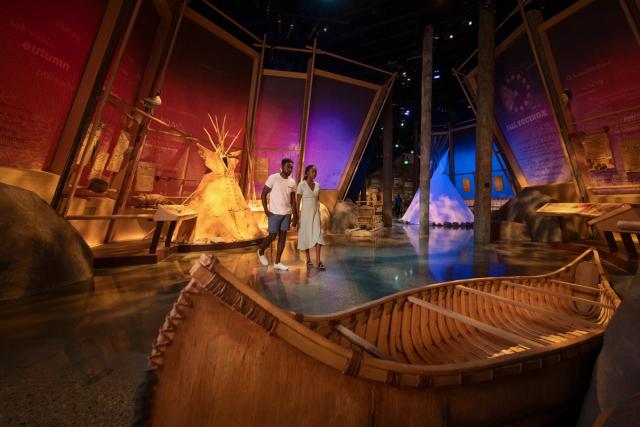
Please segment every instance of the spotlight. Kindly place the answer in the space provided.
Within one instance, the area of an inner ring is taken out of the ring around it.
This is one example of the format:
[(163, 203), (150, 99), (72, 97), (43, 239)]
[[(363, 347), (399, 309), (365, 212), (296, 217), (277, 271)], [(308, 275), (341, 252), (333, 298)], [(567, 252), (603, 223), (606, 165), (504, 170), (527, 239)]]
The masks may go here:
[(409, 153), (414, 154), (414, 150), (410, 150), (412, 151)]
[(404, 116), (408, 116), (406, 117), (410, 116), (410, 110), (406, 109), (408, 110), (404, 111)]
[(473, 23), (470, 19), (468, 22), (469, 27), (470, 25), (471, 27)]
[(394, 146), (395, 148), (399, 148), (399, 144), (395, 144)]
[(326, 26), (323, 27), (323, 32), (327, 33), (326, 32), (328, 31), (328, 27)]
[(402, 74), (403, 77), (406, 77), (407, 76), (407, 72), (405, 70)]
[(453, 39), (454, 37), (453, 33), (452, 35), (451, 33), (449, 36), (449, 39)]

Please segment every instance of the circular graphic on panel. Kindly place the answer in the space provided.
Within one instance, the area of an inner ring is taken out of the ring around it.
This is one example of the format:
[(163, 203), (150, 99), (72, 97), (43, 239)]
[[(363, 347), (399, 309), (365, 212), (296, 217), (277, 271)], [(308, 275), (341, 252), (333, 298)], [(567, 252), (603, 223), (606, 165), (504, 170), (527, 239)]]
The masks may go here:
[(531, 93), (531, 85), (527, 78), (521, 73), (512, 73), (506, 77), (500, 88), (500, 96), (503, 107), (510, 113), (518, 113), (523, 111), (528, 108), (531, 103), (532, 94)]

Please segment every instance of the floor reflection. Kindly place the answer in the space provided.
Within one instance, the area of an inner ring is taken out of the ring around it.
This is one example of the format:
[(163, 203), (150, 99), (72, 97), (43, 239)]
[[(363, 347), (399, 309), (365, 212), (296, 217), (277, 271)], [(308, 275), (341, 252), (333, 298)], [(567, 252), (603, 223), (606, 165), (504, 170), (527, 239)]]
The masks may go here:
[(329, 245), (323, 249), (323, 258), (328, 270), (321, 272), (314, 268), (306, 268), (304, 256), (295, 250), (295, 240), (288, 241), (282, 261), (291, 269), (287, 272), (276, 272), (272, 267), (266, 268), (259, 265), (254, 249), (237, 250), (216, 254), (224, 265), (243, 281), (250, 284), (272, 302), (284, 309), (311, 314), (326, 313), (346, 309), (399, 291), (437, 282), (483, 276), (523, 275), (545, 273), (561, 266), (574, 257), (573, 253), (551, 249), (545, 245), (533, 243), (503, 244), (493, 244), (483, 248), (474, 247), (473, 230), (436, 228), (431, 230), (427, 240), (419, 237), (418, 226), (406, 226), (397, 226), (376, 239), (355, 240), (340, 236), (329, 236)]
[[(0, 425), (130, 425), (135, 387), (142, 380), (151, 343), (175, 298), (188, 279), (188, 270), (199, 254), (173, 255), (161, 264), (96, 271), (93, 289), (71, 291), (0, 303)], [(430, 283), (476, 276), (544, 273), (565, 264), (575, 254), (549, 249), (546, 245), (532, 243), (494, 244), (482, 249), (474, 248), (472, 230), (432, 229), (428, 240), (419, 238), (416, 226), (397, 226), (374, 239), (351, 240), (340, 236), (328, 236), (329, 245), (322, 250), (327, 271), (306, 268), (304, 257), (296, 251), (294, 239), (288, 241), (283, 260), (292, 269), (286, 273), (260, 267), (254, 247), (216, 253), (224, 265), (274, 303), (288, 310), (307, 313), (324, 313), (344, 309), (406, 289)]]

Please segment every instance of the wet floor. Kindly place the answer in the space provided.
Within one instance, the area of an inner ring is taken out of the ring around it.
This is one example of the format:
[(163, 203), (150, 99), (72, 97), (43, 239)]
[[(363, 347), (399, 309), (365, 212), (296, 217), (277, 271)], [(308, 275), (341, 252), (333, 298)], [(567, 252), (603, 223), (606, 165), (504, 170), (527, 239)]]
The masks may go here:
[[(175, 255), (159, 265), (116, 268), (97, 271), (92, 290), (77, 290), (0, 303), (0, 425), (127, 425), (131, 422), (135, 389), (142, 378), (150, 345), (177, 294), (188, 279), (188, 270), (199, 254)], [(472, 230), (432, 230), (429, 239), (419, 240), (415, 226), (397, 227), (375, 239), (349, 239), (342, 236), (327, 236), (328, 246), (323, 249), (323, 260), (328, 270), (308, 269), (303, 256), (296, 252), (294, 239), (288, 242), (283, 261), (291, 267), (289, 272), (279, 272), (259, 266), (254, 247), (216, 253), (224, 265), (276, 304), (288, 310), (307, 313), (323, 313), (340, 310), (416, 286), (448, 280), (480, 276), (520, 275), (545, 273), (561, 266), (574, 257), (574, 253), (550, 249), (545, 245), (531, 243), (493, 244), (481, 249), (474, 247)]]

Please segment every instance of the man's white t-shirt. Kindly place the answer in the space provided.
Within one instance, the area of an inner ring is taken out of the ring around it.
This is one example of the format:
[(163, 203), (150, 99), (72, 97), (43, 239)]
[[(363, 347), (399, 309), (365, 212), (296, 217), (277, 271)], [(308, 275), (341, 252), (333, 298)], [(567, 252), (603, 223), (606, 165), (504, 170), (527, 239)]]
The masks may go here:
[(296, 191), (296, 186), (295, 181), (292, 177), (283, 178), (280, 173), (276, 173), (269, 176), (265, 184), (267, 187), (271, 188), (269, 206), (269, 211), (274, 214), (281, 215), (288, 215), (292, 213), (291, 200), (291, 194)]

